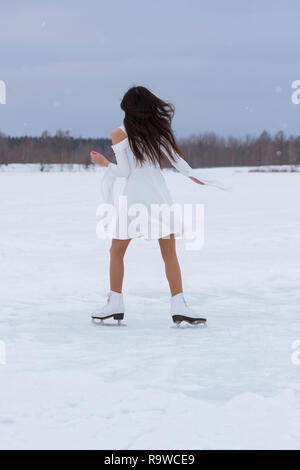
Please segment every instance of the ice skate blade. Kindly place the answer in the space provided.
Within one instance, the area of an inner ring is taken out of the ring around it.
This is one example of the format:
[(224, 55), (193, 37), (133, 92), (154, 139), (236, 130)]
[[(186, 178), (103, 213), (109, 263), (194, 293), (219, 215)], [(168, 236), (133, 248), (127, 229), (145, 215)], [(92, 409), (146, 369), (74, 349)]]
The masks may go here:
[(94, 319), (92, 318), (91, 322), (96, 326), (101, 326), (118, 327), (127, 327), (127, 324), (123, 323), (119, 320), (117, 322), (113, 323), (110, 322), (110, 323), (103, 320), (98, 319)]
[[(104, 321), (106, 320), (110, 320), (112, 319), (116, 321), (118, 326), (122, 326), (122, 324), (121, 322), (124, 318), (124, 313), (114, 313), (106, 316), (100, 317), (95, 316), (97, 315), (92, 315), (91, 318), (92, 322), (95, 322), (93, 323), (104, 325)], [(112, 325), (111, 323), (110, 325)]]
[(192, 329), (199, 328), (204, 329), (202, 328), (207, 328), (207, 322), (190, 323), (188, 322), (174, 322), (174, 325), (172, 325), (172, 328), (177, 329)]

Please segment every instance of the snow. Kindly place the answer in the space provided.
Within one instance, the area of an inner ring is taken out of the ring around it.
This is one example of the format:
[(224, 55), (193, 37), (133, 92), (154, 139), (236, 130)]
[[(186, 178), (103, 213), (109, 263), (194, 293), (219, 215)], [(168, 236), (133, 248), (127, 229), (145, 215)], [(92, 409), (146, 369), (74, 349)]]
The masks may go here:
[(13, 171), (0, 172), (1, 227), (0, 236), (0, 340), (6, 345), (6, 365), (0, 365), (0, 449), (300, 449), (300, 366), (292, 362), (293, 346), (300, 338), (299, 307), (300, 300), (299, 177), (298, 173), (248, 173), (248, 168), (204, 170), (207, 175), (232, 185), (231, 193), (198, 186), (175, 172), (166, 171), (165, 175), (174, 199), (183, 202), (205, 203), (205, 243), (202, 251), (186, 251), (184, 241), (178, 241), (178, 253), (182, 268), (186, 297), (191, 307), (200, 309), (208, 317), (208, 328), (173, 328), (170, 321), (168, 288), (158, 247), (156, 241), (134, 240), (127, 251), (124, 288), (126, 304), (126, 328), (93, 326), (88, 316), (105, 301), (108, 288), (109, 241), (96, 239), (96, 209), (99, 199), (100, 172), (84, 171), (39, 173), (37, 168), (20, 167)]
[[(83, 172), (81, 171), (88, 172), (99, 172), (103, 171), (103, 167), (96, 165), (91, 165), (87, 168), (85, 165), (77, 164), (62, 164), (64, 165), (56, 164), (43, 164), (43, 172)], [(18, 163), (14, 164), (10, 164), (6, 165), (2, 164), (0, 166), (0, 172), (10, 172), (17, 173), (15, 172), (21, 173), (28, 172), (32, 173), (33, 172), (41, 172), (41, 164), (21, 164)]]

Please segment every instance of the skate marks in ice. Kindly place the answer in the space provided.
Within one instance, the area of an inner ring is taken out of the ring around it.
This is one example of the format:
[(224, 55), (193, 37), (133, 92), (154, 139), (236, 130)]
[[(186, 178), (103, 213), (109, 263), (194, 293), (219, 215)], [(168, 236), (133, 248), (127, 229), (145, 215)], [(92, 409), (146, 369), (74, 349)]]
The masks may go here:
[[(124, 318), (124, 314), (122, 313), (117, 313), (119, 314), (114, 314), (103, 316), (96, 315), (92, 315), (91, 320), (92, 318), (92, 323), (98, 326), (98, 325), (105, 326), (127, 326), (126, 324), (122, 323), (122, 321)], [(113, 319), (117, 321), (114, 323), (107, 323), (103, 320), (107, 320), (109, 319)]]
[[(177, 328), (178, 327), (200, 327), (203, 328), (207, 327), (207, 321), (205, 318), (193, 317), (182, 315), (173, 315), (172, 318), (173, 322)], [(182, 325), (183, 321), (184, 322), (183, 326)]]

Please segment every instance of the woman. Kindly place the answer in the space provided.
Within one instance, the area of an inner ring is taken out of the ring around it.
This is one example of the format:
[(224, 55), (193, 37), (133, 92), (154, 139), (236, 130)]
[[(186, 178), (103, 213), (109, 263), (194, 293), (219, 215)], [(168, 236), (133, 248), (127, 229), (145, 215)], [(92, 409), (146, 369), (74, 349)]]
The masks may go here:
[[(150, 206), (157, 204), (172, 205), (172, 200), (161, 171), (163, 165), (167, 160), (180, 172), (198, 184), (208, 184), (207, 182), (197, 179), (193, 170), (183, 158), (172, 131), (171, 124), (174, 114), (174, 107), (169, 103), (163, 101), (153, 94), (145, 87), (140, 86), (130, 88), (125, 94), (121, 103), (121, 109), (125, 112), (124, 124), (111, 133), (112, 147), (116, 157), (117, 164), (110, 163), (105, 156), (94, 151), (90, 153), (92, 163), (107, 167), (102, 183), (103, 198), (105, 202), (113, 204), (114, 200), (113, 194), (114, 182), (117, 177), (126, 177), (126, 186), (123, 194), (127, 199), (127, 208), (138, 203), (143, 205), (146, 209), (146, 216), (150, 215)], [(150, 239), (157, 238), (165, 265), (165, 270), (171, 293), (171, 313), (173, 321), (178, 325), (183, 321), (193, 324), (205, 323), (207, 320), (192, 312), (186, 303), (183, 294), (181, 272), (176, 253), (174, 221), (161, 223), (151, 215), (147, 220), (158, 229), (159, 236), (149, 236), (148, 225), (142, 224), (144, 228), (136, 235), (129, 235), (128, 230), (120, 236), (120, 231), (115, 231), (110, 250), (110, 290), (107, 303), (100, 311), (92, 316), (92, 320), (102, 320), (112, 318), (120, 322), (124, 317), (124, 307), (122, 289), (124, 270), (123, 259), (127, 248), (132, 238), (136, 236)], [(130, 217), (127, 211), (125, 216), (130, 225)]]

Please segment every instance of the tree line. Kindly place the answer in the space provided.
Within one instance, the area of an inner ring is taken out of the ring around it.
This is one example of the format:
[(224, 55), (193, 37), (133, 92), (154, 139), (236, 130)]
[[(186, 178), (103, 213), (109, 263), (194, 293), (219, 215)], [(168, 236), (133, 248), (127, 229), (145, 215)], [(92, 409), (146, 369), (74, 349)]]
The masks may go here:
[[(230, 136), (223, 137), (213, 133), (205, 133), (177, 140), (187, 162), (194, 168), (233, 166), (287, 165), (300, 165), (300, 136), (287, 136), (281, 131), (272, 136), (264, 130), (259, 137), (249, 136), (238, 138)], [(91, 164), (89, 154), (92, 149), (104, 154), (112, 161), (115, 162), (110, 139), (104, 138), (95, 139), (89, 138), (73, 138), (69, 132), (58, 131), (53, 137), (46, 131), (39, 137), (11, 137), (0, 134), (0, 165), (6, 165), (14, 163), (33, 163), (40, 164), (42, 171), (45, 167), (57, 164), (62, 166), (66, 164), (79, 164), (87, 167)]]

